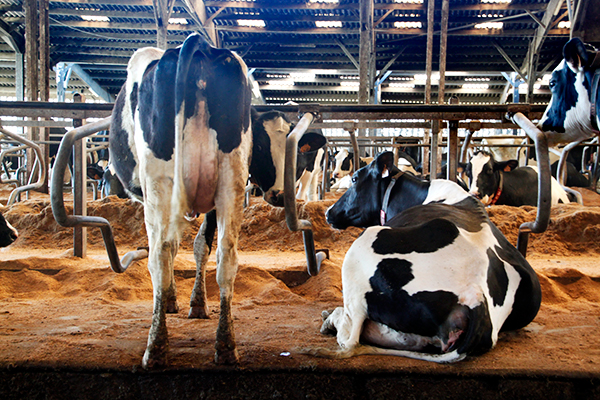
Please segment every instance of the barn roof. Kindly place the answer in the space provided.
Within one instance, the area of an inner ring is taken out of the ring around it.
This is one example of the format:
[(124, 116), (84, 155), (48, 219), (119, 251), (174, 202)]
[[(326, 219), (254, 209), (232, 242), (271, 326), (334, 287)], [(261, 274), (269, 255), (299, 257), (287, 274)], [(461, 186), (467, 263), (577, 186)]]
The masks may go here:
[[(355, 64), (359, 58), (360, 27), (359, 0), (340, 0), (336, 3), (308, 0), (204, 0), (205, 17), (214, 24), (221, 47), (232, 49), (242, 55), (249, 67), (266, 103), (281, 103), (286, 101), (330, 103), (352, 103), (357, 101), (357, 69)], [(561, 0), (513, 0), (509, 2), (491, 3), (486, 0), (450, 0), (445, 91), (447, 96), (457, 95), (463, 103), (497, 103), (512, 99), (507, 80), (517, 69), (523, 71), (530, 48), (534, 48), (535, 69), (540, 78), (558, 63), (563, 45), (569, 38), (570, 31), (562, 25), (569, 20), (567, 5)], [(50, 0), (50, 64), (52, 68), (62, 63), (79, 66), (66, 91), (82, 91), (91, 98), (96, 96), (89, 91), (90, 80), (112, 96), (118, 92), (126, 77), (126, 62), (137, 48), (156, 45), (156, 27), (152, 0), (82, 0), (58, 1)], [(381, 103), (407, 103), (424, 101), (424, 82), (420, 79), (426, 68), (427, 1), (374, 0), (374, 20), (376, 69), (391, 71), (381, 85)], [(7, 43), (0, 46), (0, 96), (15, 96), (15, 51), (23, 42), (25, 17), (21, 0), (0, 0), (0, 33)], [(206, 32), (197, 11), (188, 7), (189, 0), (175, 0), (171, 17), (185, 23), (169, 24), (168, 39), (170, 47), (179, 46), (192, 31)], [(575, 31), (597, 44), (597, 34), (582, 28), (594, 13), (585, 13), (586, 4), (591, 10), (598, 0), (578, 0), (572, 9)], [(433, 72), (439, 69), (441, 1), (436, 1), (433, 48)], [(539, 80), (532, 102), (547, 102), (549, 98), (548, 86)], [(502, 23), (502, 27), (494, 29), (477, 29), (477, 25), (484, 22)], [(85, 20), (82, 16), (106, 17), (104, 21)], [(337, 27), (318, 27), (317, 23), (335, 22)], [(251, 21), (251, 26), (243, 26), (241, 20)], [(56, 83), (51, 78), (51, 92), (55, 90)], [(437, 100), (435, 80), (432, 98)], [(397, 28), (395, 23), (401, 23), (408, 28)]]

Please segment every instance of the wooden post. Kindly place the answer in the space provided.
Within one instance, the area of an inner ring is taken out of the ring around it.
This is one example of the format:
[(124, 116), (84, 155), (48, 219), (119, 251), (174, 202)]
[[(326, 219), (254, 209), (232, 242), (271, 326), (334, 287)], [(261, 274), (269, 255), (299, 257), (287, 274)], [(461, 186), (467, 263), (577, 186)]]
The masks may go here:
[(167, 31), (168, 33), (168, 21), (172, 11), (174, 0), (153, 0), (155, 18), (157, 27), (157, 47), (164, 50), (168, 49)]
[[(25, 76), (26, 100), (31, 101), (38, 101), (38, 39), (39, 25), (37, 0), (24, 0), (23, 5), (25, 13), (25, 35), (26, 39), (25, 48), (25, 62), (26, 72)], [(26, 153), (26, 180), (30, 179), (35, 157), (33, 150), (28, 149)], [(26, 138), (32, 141), (39, 141), (38, 128), (30, 127), (26, 131), (27, 133)]]
[[(39, 6), (39, 83), (40, 101), (46, 102), (49, 101), (49, 75), (50, 71), (49, 36), (49, 0), (39, 0)], [(39, 135), (40, 141), (46, 142), (49, 141), (49, 127), (40, 128)], [(44, 165), (49, 166), (49, 144), (41, 144), (42, 152), (45, 161)], [(45, 181), (40, 191), (43, 193), (48, 193), (48, 172), (45, 176)], [(48, 120), (51, 118), (42, 118), (42, 120)]]
[[(428, 0), (427, 9), (427, 30), (426, 53), (426, 78), (425, 97), (424, 101), (426, 105), (431, 103), (431, 82), (432, 68), (433, 46), (434, 18), (435, 4), (435, 0)], [(430, 169), (430, 152), (433, 151), (437, 152), (437, 143), (434, 151), (433, 146), (429, 149), (431, 129), (430, 132), (424, 132), (424, 142), (422, 158), (423, 172), (424, 176), (428, 174)], [(435, 169), (433, 169), (431, 173), (431, 179), (435, 178)]]
[[(87, 185), (86, 162), (86, 151), (85, 140), (79, 140), (74, 143), (73, 148), (73, 174), (72, 179), (73, 185), (73, 215), (87, 216)], [(87, 227), (74, 227), (74, 256), (84, 258), (86, 257), (87, 249)], [(73, 103), (80, 103), (85, 102), (84, 96), (76, 93), (73, 97)], [(78, 127), (83, 125), (83, 120), (79, 120), (73, 119), (73, 126)]]
[[(448, 131), (447, 158), (447, 179), (456, 182), (457, 180), (458, 147), (458, 130), (459, 120), (449, 120)], [(459, 98), (453, 96), (450, 100), (450, 104), (459, 104)]]

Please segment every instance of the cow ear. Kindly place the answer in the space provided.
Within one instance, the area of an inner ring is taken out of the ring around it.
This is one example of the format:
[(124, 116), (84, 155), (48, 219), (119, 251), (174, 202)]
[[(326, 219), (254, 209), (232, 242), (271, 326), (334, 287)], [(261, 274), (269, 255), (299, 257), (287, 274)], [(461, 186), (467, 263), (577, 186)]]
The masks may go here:
[(379, 155), (376, 160), (377, 169), (380, 174), (383, 174), (387, 169), (388, 173), (392, 170), (394, 162), (394, 156), (392, 152), (384, 152)]
[(583, 66), (587, 66), (592, 58), (594, 57), (590, 57), (591, 49), (588, 51), (585, 44), (581, 40), (580, 38), (573, 38), (566, 43), (563, 49), (563, 56), (566, 61), (570, 64), (576, 68)]
[(518, 161), (516, 160), (507, 160), (509, 161), (498, 162), (494, 165), (496, 170), (501, 170), (505, 172), (509, 172), (513, 170), (518, 167)]

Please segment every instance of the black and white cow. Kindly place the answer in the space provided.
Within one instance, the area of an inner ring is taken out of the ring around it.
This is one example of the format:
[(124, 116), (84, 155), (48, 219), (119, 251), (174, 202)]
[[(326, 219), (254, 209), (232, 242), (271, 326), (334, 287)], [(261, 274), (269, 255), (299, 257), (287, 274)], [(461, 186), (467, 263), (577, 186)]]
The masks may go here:
[(18, 237), (18, 231), (6, 220), (4, 216), (0, 213), (0, 247), (6, 247), (13, 243)]
[[(165, 312), (178, 312), (173, 265), (186, 215), (191, 216), (208, 213), (193, 246), (199, 275), (203, 275), (205, 266), (201, 253), (207, 246), (204, 233), (211, 222), (218, 226), (217, 279), (220, 289), (220, 317), (217, 332), (215, 361), (219, 363), (236, 363), (238, 358), (234, 334), (231, 306), (233, 284), (238, 266), (237, 244), (243, 215), (244, 189), (248, 178), (252, 144), (250, 100), (251, 94), (247, 79), (247, 67), (240, 57), (228, 50), (212, 48), (202, 36), (195, 34), (188, 37), (180, 48), (165, 51), (154, 48), (144, 48), (135, 52), (128, 64), (128, 77), (116, 100), (110, 132), (110, 154), (116, 173), (129, 194), (143, 202), (149, 249), (148, 268), (151, 274), (154, 296), (154, 308), (147, 346), (142, 363), (145, 368), (167, 363), (168, 338)], [(284, 153), (271, 153), (270, 146), (251, 156), (255, 159), (270, 159), (271, 174), (261, 182), (264, 198), (271, 203), (281, 201), (278, 173), (273, 172), (280, 163), (274, 160)], [(207, 317), (205, 308), (194, 316)]]
[[(334, 169), (332, 173), (332, 178), (336, 179), (340, 179), (347, 175), (351, 175), (353, 169), (354, 159), (354, 153), (349, 151), (348, 149), (342, 149), (335, 154), (335, 165)], [(373, 159), (373, 157), (360, 157), (359, 160), (360, 165), (359, 168), (363, 167), (370, 163)]]
[(306, 201), (318, 201), (318, 191), (319, 179), (323, 170), (323, 162), (327, 140), (319, 128), (318, 131), (312, 131), (306, 132), (298, 142), (298, 148), (296, 174), (296, 184), (297, 188), (296, 199)]
[[(537, 166), (517, 167), (518, 160), (496, 161), (490, 153), (480, 151), (475, 154), (466, 167), (466, 173), (470, 182), (469, 193), (477, 197), (486, 205), (499, 205), (520, 206), (524, 205), (537, 206), (538, 192), (538, 177)], [(552, 199), (552, 205), (571, 202), (567, 194), (554, 177), (551, 181)]]
[[(496, 344), (499, 331), (519, 329), (530, 323), (538, 312), (541, 301), (541, 288), (534, 270), (489, 219), (484, 205), (453, 182), (446, 180), (422, 181), (393, 167), (393, 153), (384, 152), (368, 166), (357, 171), (353, 177), (354, 184), (327, 212), (327, 220), (334, 228), (343, 229), (350, 226), (368, 227), (352, 245), (345, 257), (342, 269), (344, 307), (337, 308), (332, 313), (324, 312), (323, 333), (337, 332), (337, 340), (342, 349), (335, 351), (316, 349), (312, 354), (340, 358), (363, 354), (396, 355), (437, 362), (452, 362), (490, 350)], [(376, 227), (384, 215), (385, 225)]]

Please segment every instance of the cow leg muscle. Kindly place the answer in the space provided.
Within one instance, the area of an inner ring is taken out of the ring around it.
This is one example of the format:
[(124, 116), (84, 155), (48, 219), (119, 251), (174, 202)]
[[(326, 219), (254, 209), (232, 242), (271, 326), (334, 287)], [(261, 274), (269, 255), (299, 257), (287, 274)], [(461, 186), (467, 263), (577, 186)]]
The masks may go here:
[(194, 242), (194, 256), (196, 263), (196, 277), (190, 301), (190, 310), (188, 316), (190, 318), (209, 319), (206, 293), (206, 285), (205, 281), (206, 271), (206, 267), (211, 248), (212, 243), (216, 229), (216, 211), (212, 210), (204, 216), (204, 220)]

